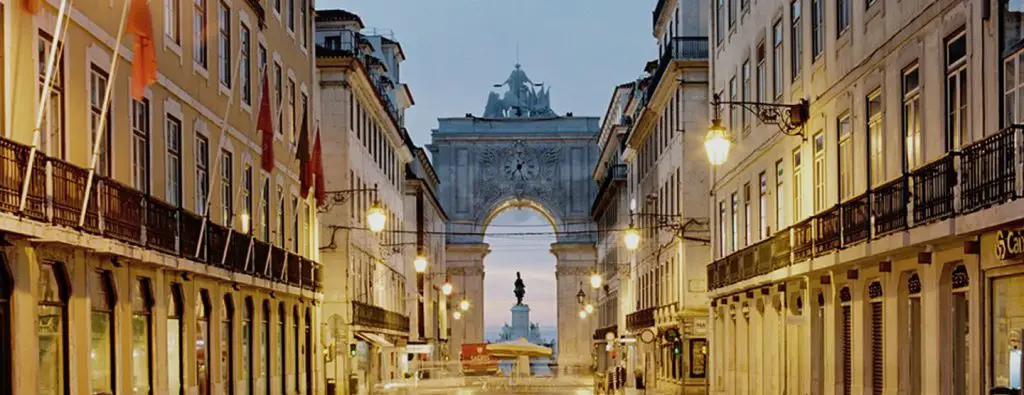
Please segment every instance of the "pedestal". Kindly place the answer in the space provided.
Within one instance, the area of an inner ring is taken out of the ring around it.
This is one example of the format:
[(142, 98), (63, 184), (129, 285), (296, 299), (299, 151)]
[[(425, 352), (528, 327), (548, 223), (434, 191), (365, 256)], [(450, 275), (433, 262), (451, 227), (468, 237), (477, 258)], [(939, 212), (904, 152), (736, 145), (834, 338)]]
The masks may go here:
[(518, 340), (520, 338), (525, 338), (530, 342), (530, 322), (529, 317), (530, 309), (528, 305), (522, 304), (517, 304), (511, 308), (512, 320), (511, 329), (512, 341)]

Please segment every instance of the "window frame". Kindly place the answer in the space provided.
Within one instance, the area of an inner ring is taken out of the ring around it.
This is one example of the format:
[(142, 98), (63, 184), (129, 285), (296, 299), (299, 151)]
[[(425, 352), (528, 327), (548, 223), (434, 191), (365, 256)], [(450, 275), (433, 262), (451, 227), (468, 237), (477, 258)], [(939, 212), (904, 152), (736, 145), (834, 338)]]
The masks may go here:
[[(195, 310), (195, 326), (196, 330), (195, 334), (196, 338), (195, 359), (195, 379), (197, 390), (199, 395), (207, 395), (212, 394), (212, 377), (211, 366), (212, 356), (210, 352), (211, 335), (210, 320), (212, 313), (212, 308), (209, 296), (209, 291), (205, 289), (200, 289), (197, 295)], [(201, 350), (205, 363), (203, 367), (199, 358)], [(203, 336), (203, 342), (198, 341), (201, 333)], [(205, 332), (202, 328), (205, 322)], [(205, 385), (206, 391), (203, 390)]]
[(202, 216), (207, 214), (208, 207), (206, 203), (210, 196), (210, 174), (209, 139), (197, 130), (194, 142), (194, 159), (195, 177), (194, 179), (196, 212)]
[[(972, 136), (968, 135), (971, 129), (969, 124), (970, 112), (970, 99), (969, 86), (970, 82), (968, 57), (970, 57), (970, 49), (966, 29), (963, 28), (945, 38), (943, 44), (945, 78), (944, 83), (945, 135), (945, 147), (947, 152), (953, 152), (968, 142)], [(962, 39), (964, 51), (962, 58), (952, 59), (950, 54), (952, 46), (956, 45)], [(951, 82), (956, 84), (955, 89), (950, 89)]]
[(113, 109), (108, 105), (106, 109), (107, 113), (104, 122), (104, 129), (102, 135), (98, 135), (97, 127), (103, 111), (103, 102), (107, 85), (109, 81), (109, 74), (99, 66), (93, 63), (90, 68), (88, 80), (89, 98), (89, 115), (90, 119), (89, 126), (89, 147), (94, 146), (97, 138), (102, 138), (96, 169), (97, 175), (105, 176), (111, 174), (112, 164), (112, 155), (111, 142), (114, 138), (111, 115)]
[(852, 118), (850, 112), (846, 111), (841, 114), (837, 119), (837, 134), (838, 136), (837, 157), (839, 181), (838, 186), (839, 192), (838, 194), (840, 202), (844, 202), (854, 197), (855, 185), (855, 147), (854, 134), (852, 128)]
[[(109, 270), (101, 269), (94, 269), (89, 274), (87, 285), (89, 289), (90, 339), (89, 348), (94, 360), (102, 352), (106, 352), (109, 359), (107, 384), (111, 393), (116, 392), (118, 365), (117, 347), (119, 339), (115, 328), (118, 324), (119, 315), (116, 308), (117, 300), (117, 292), (113, 282), (112, 274)], [(108, 324), (106, 329), (109, 340), (106, 344), (96, 344), (94, 339), (96, 334), (96, 327), (95, 318), (106, 315)], [(102, 364), (89, 363), (90, 388), (93, 392), (100, 391), (97, 380), (102, 380), (102, 376), (95, 375), (96, 370)], [(103, 299), (98, 302), (95, 298)]]
[[(64, 59), (63, 48), (59, 46), (54, 65), (54, 73), (52, 77), (50, 88), (50, 99), (41, 125), (41, 148), (43, 153), (52, 157), (62, 159), (66, 158), (66, 125), (64, 73)], [(49, 51), (55, 43), (53, 37), (47, 32), (39, 29), (38, 36), (38, 60), (40, 69), (39, 78), (40, 96), (45, 78), (45, 68)], [(58, 141), (54, 141), (55, 133)], [(57, 41), (57, 45), (63, 45)]]
[[(132, 114), (131, 119), (132, 141), (131, 147), (132, 151), (131, 160), (132, 158), (132, 186), (147, 195), (151, 192), (151, 157), (150, 153), (151, 149), (151, 120), (150, 122), (151, 110), (149, 98), (143, 98), (142, 101), (131, 99), (131, 108)], [(142, 114), (138, 112), (144, 110)]]
[(225, 394), (235, 394), (235, 357), (234, 353), (235, 349), (235, 336), (234, 332), (235, 324), (235, 308), (231, 292), (226, 292), (222, 298), (220, 337), (220, 380), (223, 386)]
[(180, 47), (181, 43), (181, 28), (180, 13), (181, 7), (180, 0), (164, 0), (164, 36), (171, 43)]
[(232, 87), (231, 40), (231, 28), (232, 24), (231, 19), (231, 8), (229, 4), (223, 0), (218, 0), (218, 43), (219, 73), (221, 86), (229, 89)]
[(241, 100), (244, 105), (251, 106), (252, 93), (251, 58), (251, 31), (248, 25), (244, 22), (240, 22), (239, 34), (240, 56), (240, 67), (239, 67), (241, 83)]
[(802, 23), (802, 0), (790, 0), (790, 30), (791, 70), (791, 78), (795, 81), (801, 75), (802, 69), (802, 54), (803, 46)]
[(784, 77), (784, 63), (785, 59), (784, 52), (784, 30), (781, 17), (773, 23), (772, 31), (773, 37), (773, 93), (776, 101), (780, 100), (783, 93), (785, 80)]
[[(183, 129), (182, 121), (175, 116), (170, 114), (165, 114), (165, 172), (175, 171), (175, 174), (167, 174), (166, 181), (165, 196), (168, 202), (177, 207), (183, 207), (183, 182), (182, 127)], [(176, 142), (176, 146), (172, 145), (171, 142)], [(176, 167), (170, 164), (177, 163)]]
[(192, 53), (194, 66), (195, 65), (204, 70), (208, 70), (208, 50), (207, 33), (208, 29), (207, 10), (208, 5), (206, 0), (192, 0), (193, 5), (192, 9), (193, 15), (193, 49)]
[[(865, 108), (867, 123), (866, 127), (867, 131), (869, 152), (868, 157), (869, 162), (868, 167), (869, 186), (879, 185), (887, 181), (886, 174), (885, 160), (884, 117), (884, 104), (882, 92), (882, 88), (877, 88), (866, 96), (866, 108)], [(872, 103), (877, 101), (877, 112), (872, 112)]]
[(234, 168), (232, 152), (223, 147), (220, 155), (221, 201), (223, 225), (229, 228), (233, 227), (234, 211), (234, 189), (233, 174)]
[(819, 130), (812, 138), (813, 164), (813, 198), (814, 212), (819, 213), (826, 210), (827, 206), (828, 196), (827, 186), (828, 182), (828, 168), (826, 159), (827, 155), (826, 136), (823, 130)]
[[(903, 162), (906, 169), (912, 170), (926, 163), (921, 149), (922, 145), (921, 118), (921, 100), (920, 69), (916, 62), (903, 70), (901, 77), (902, 104), (901, 119), (902, 136), (904, 140)], [(910, 80), (913, 75), (913, 81)]]
[[(153, 313), (154, 301), (151, 284), (151, 280), (147, 277), (140, 276), (135, 278), (133, 290), (137, 293), (132, 295), (132, 310), (133, 326), (135, 323), (135, 319), (140, 317), (144, 320), (147, 352), (146, 365), (148, 391), (144, 392), (151, 394), (155, 393), (154, 381), (153, 359), (155, 355), (153, 346), (154, 342), (153, 329)], [(133, 384), (137, 375), (133, 374), (132, 379), (133, 387), (138, 387)], [(133, 348), (132, 359), (136, 358), (133, 344)], [(133, 369), (139, 366), (132, 362)], [(138, 300), (142, 305), (137, 304)], [(133, 330), (133, 338), (135, 334)]]
[[(168, 342), (169, 344), (172, 338), (176, 338), (178, 359), (177, 368), (178, 376), (178, 395), (183, 395), (185, 392), (185, 354), (184, 349), (185, 345), (184, 336), (185, 330), (183, 292), (180, 283), (171, 283), (168, 288), (167, 333)], [(175, 319), (178, 323), (177, 330), (172, 329), (169, 323)], [(170, 359), (170, 352), (168, 352), (168, 366), (173, 365)], [(169, 371), (168, 376), (168, 383), (172, 382)], [(172, 348), (168, 343), (168, 349)], [(172, 390), (169, 386), (168, 391)]]
[[(60, 354), (56, 359), (61, 365), (55, 375), (61, 381), (58, 385), (60, 394), (67, 395), (71, 394), (70, 379), (69, 327), (68, 323), (69, 315), (69, 300), (71, 292), (71, 285), (70, 278), (65, 266), (62, 262), (50, 261), (39, 262), (40, 272), (40, 278), (42, 278), (42, 272), (47, 271), (53, 273), (54, 285), (56, 289), (56, 295), (37, 295), (36, 304), (37, 331), (42, 321), (39, 317), (42, 308), (56, 308), (60, 326), (56, 333), (60, 341)], [(44, 331), (38, 330), (37, 335), (42, 335)], [(38, 360), (36, 365), (41, 365)]]

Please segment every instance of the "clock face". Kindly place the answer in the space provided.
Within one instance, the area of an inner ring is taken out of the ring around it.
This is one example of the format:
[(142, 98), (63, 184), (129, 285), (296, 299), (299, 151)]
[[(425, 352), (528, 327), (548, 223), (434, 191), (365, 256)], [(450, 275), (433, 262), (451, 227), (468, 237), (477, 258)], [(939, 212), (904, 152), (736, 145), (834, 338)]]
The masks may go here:
[(531, 158), (527, 158), (520, 154), (516, 154), (508, 158), (503, 166), (503, 169), (507, 177), (511, 180), (528, 180), (534, 178), (538, 173), (538, 167), (536, 161)]

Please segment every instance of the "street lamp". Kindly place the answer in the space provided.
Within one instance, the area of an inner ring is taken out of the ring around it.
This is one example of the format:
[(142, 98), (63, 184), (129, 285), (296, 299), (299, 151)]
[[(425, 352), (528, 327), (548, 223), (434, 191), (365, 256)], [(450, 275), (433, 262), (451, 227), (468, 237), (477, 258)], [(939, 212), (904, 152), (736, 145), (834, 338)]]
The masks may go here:
[(424, 273), (426, 270), (428, 265), (427, 258), (419, 253), (414, 260), (413, 265), (414, 263), (414, 268), (417, 273)]
[(585, 301), (586, 294), (584, 292), (582, 288), (582, 282), (579, 290), (576, 295), (578, 303), (578, 304), (583, 305)]
[(453, 317), (455, 320), (459, 320), (462, 318), (462, 314), (460, 311), (457, 311), (453, 312)]
[(471, 306), (469, 300), (465, 298), (461, 300), (459, 304), (459, 308), (463, 311), (468, 311), (468, 310)]
[(453, 292), (453, 285), (446, 279), (445, 283), (442, 285), (441, 290), (443, 294), (443, 295), (448, 296)]
[(722, 101), (719, 95), (715, 94), (711, 102), (714, 112), (714, 116), (705, 138), (704, 144), (710, 164), (718, 166), (726, 162), (732, 143), (730, 132), (722, 125), (721, 116), (721, 106), (738, 107), (752, 113), (763, 123), (776, 125), (783, 134), (804, 138), (803, 129), (809, 117), (809, 104), (806, 99), (802, 99), (796, 104), (783, 104), (741, 101)]
[(592, 304), (588, 303), (584, 306), (584, 310), (589, 314), (592, 314), (594, 310), (594, 308)]
[(629, 227), (624, 233), (623, 240), (627, 250), (634, 251), (638, 248), (640, 241), (640, 233), (631, 219)]
[(579, 313), (579, 317), (582, 319), (586, 319), (588, 314), (585, 310), (580, 310)]
[(592, 288), (596, 289), (601, 287), (602, 283), (602, 278), (600, 274), (596, 272), (590, 275), (590, 284)]
[(380, 204), (379, 200), (376, 200), (367, 213), (367, 222), (370, 230), (375, 233), (381, 232), (385, 227), (387, 217), (383, 209)]

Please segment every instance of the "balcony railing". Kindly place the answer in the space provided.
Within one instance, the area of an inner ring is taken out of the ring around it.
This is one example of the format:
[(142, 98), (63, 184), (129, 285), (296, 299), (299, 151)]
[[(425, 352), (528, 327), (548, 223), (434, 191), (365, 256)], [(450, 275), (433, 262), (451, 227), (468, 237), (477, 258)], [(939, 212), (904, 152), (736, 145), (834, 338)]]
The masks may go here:
[(801, 261), (811, 257), (813, 254), (813, 227), (814, 223), (811, 218), (809, 218), (793, 226), (793, 249), (794, 261)]
[(840, 248), (841, 242), (841, 235), (840, 218), (841, 206), (837, 205), (816, 215), (813, 220), (815, 232), (814, 237), (814, 255), (818, 256)]
[(791, 253), (792, 249), (791, 240), (791, 230), (788, 228), (780, 231), (773, 237), (772, 248), (772, 268), (773, 270), (788, 266), (791, 264)]
[(845, 246), (852, 245), (867, 240), (870, 236), (871, 229), (870, 224), (869, 195), (866, 193), (845, 201), (841, 204), (842, 238), (842, 244)]
[(656, 307), (651, 307), (628, 314), (626, 318), (627, 328), (630, 332), (635, 332), (642, 329), (652, 327), (655, 325), (655, 315)]
[(707, 37), (673, 37), (669, 43), (665, 47), (659, 59), (658, 67), (653, 75), (645, 95), (645, 102), (649, 102), (670, 64), (676, 60), (699, 60), (708, 59), (708, 41)]
[[(80, 212), (85, 194), (88, 171), (56, 158), (49, 158), (37, 152), (25, 210), (19, 213), (18, 209), (30, 148), (0, 137), (0, 212), (20, 216), (27, 219), (75, 229), (208, 264), (219, 265), (224, 254), (224, 244), (230, 231), (232, 236), (225, 268), (237, 272), (245, 272), (250, 237), (207, 221), (202, 249), (198, 259), (195, 255), (204, 219), (181, 207), (176, 207), (104, 176), (96, 174), (83, 227), (78, 225)], [(290, 267), (273, 274), (272, 278), (280, 281), (282, 272), (297, 274), (287, 278), (287, 284), (311, 290), (320, 290), (320, 265), (279, 248), (264, 245), (262, 266), (269, 254), (278, 267), (286, 262)]]
[(875, 220), (875, 237), (879, 237), (885, 235), (907, 228), (908, 195), (907, 192), (907, 176), (900, 176), (900, 177), (877, 188), (872, 191), (872, 207)]
[(992, 205), (1002, 203), (1017, 197), (1015, 189), (1016, 177), (1016, 157), (1015, 142), (1020, 145), (1021, 133), (1024, 126), (1016, 125), (963, 148), (961, 152), (961, 210), (965, 213), (976, 211)]
[(914, 223), (916, 225), (950, 217), (954, 212), (954, 187), (956, 183), (956, 173), (954, 167), (955, 154), (947, 154), (939, 159), (914, 170), (912, 174), (913, 179)]
[(409, 318), (399, 313), (387, 310), (380, 307), (360, 302), (352, 301), (353, 315), (353, 324), (362, 326), (402, 332), (409, 332)]

